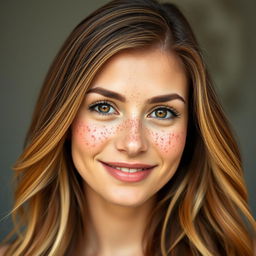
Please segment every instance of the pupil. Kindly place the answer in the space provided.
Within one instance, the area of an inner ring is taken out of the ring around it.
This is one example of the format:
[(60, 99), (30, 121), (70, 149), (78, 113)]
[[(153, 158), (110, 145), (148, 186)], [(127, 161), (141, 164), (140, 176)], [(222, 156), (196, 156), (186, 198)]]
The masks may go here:
[(162, 118), (166, 116), (166, 111), (164, 110), (158, 110), (157, 112), (157, 116)]
[(109, 110), (109, 106), (105, 105), (101, 105), (100, 108), (101, 111), (104, 112), (108, 112)]

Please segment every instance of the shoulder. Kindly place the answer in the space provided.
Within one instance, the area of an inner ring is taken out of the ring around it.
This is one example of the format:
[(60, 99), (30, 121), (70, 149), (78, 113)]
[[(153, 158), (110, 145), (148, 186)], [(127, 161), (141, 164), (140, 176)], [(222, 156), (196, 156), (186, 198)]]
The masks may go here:
[(3, 245), (5, 246), (0, 246), (0, 256), (3, 256), (8, 247), (8, 245)]

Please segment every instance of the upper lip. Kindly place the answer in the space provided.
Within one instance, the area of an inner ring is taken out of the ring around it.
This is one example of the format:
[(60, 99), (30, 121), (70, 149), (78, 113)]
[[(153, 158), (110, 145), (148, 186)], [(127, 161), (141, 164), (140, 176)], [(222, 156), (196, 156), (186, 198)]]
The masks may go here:
[(142, 168), (140, 169), (145, 168), (152, 168), (156, 166), (157, 165), (152, 165), (140, 163), (132, 163), (116, 162), (102, 162), (101, 160), (102, 163), (113, 166), (123, 168), (121, 167), (126, 168)]

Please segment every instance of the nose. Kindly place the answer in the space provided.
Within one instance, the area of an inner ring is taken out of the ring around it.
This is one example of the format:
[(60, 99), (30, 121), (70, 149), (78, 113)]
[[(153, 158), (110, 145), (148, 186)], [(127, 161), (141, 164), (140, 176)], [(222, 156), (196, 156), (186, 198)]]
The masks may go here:
[(146, 137), (145, 130), (142, 123), (139, 119), (129, 119), (124, 122), (121, 126), (117, 137), (116, 146), (117, 150), (121, 152), (125, 152), (128, 156), (132, 157), (147, 151), (148, 147), (148, 142)]

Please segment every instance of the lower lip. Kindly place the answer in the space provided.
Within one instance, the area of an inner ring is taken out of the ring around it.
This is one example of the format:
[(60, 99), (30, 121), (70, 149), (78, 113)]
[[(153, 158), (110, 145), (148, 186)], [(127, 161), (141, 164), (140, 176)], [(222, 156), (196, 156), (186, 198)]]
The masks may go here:
[(125, 182), (139, 182), (145, 179), (150, 174), (154, 167), (151, 168), (146, 170), (140, 171), (133, 173), (124, 172), (109, 166), (103, 163), (102, 163), (105, 168), (109, 174), (116, 178), (117, 180)]

